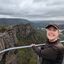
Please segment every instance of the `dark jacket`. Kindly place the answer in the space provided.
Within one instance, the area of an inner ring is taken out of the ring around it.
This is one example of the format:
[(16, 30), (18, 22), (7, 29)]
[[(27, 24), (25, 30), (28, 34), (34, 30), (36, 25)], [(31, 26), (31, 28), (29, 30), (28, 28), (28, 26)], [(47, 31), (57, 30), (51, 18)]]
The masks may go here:
[(42, 57), (42, 61), (41, 64), (62, 64), (63, 59), (64, 47), (59, 41), (58, 39), (57, 41), (50, 43), (52, 42), (47, 41), (47, 42), (43, 47), (42, 45), (40, 49), (37, 47), (33, 46), (34, 51), (37, 53), (37, 56), (38, 54), (41, 59)]

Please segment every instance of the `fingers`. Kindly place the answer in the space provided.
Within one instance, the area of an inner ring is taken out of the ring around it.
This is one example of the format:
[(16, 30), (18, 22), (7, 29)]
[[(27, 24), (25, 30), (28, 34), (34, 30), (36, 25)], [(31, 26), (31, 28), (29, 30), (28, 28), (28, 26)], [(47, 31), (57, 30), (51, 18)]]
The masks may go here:
[(35, 46), (35, 44), (31, 44), (30, 46)]

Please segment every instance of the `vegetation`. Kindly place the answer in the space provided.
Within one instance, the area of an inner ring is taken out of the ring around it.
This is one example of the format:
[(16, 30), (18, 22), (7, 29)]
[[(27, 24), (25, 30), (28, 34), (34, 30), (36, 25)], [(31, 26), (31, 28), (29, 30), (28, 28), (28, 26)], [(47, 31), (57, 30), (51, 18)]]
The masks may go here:
[[(22, 38), (20, 40), (18, 35), (18, 45), (29, 45), (33, 43), (38, 44), (43, 43), (47, 40), (45, 40), (46, 37), (45, 32), (46, 34), (45, 30), (40, 31), (42, 30), (38, 30), (36, 31), (29, 36), (25, 38), (20, 37)], [(37, 64), (37, 60), (38, 62), (37, 57), (37, 56), (32, 49), (31, 47), (30, 49), (28, 48), (26, 49), (22, 49), (18, 50), (18, 64)]]
[[(45, 36), (46, 31), (44, 30), (38, 30), (34, 29), (36, 30), (31, 34), (28, 36), (24, 38), (25, 37), (19, 37), (17, 34), (18, 42), (17, 46), (21, 46), (20, 45), (22, 46), (25, 45), (29, 45), (33, 43), (37, 44), (46, 42), (46, 34)], [(33, 48), (29, 48), (25, 49), (19, 49), (17, 55), (18, 64), (37, 64), (37, 56), (32, 49)], [(3, 26), (0, 27), (0, 32), (5, 32), (3, 31), (7, 30), (7, 27)], [(62, 36), (61, 40), (64, 39)], [(63, 33), (64, 35), (64, 32)]]

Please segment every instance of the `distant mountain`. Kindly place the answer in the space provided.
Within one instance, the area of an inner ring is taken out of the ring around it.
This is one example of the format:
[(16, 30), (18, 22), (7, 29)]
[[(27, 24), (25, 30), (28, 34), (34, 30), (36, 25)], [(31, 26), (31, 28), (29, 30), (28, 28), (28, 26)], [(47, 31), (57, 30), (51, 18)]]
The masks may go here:
[(47, 20), (39, 21), (40, 20), (36, 21), (30, 21), (26, 19), (21, 18), (23, 19), (17, 18), (0, 18), (0, 25), (14, 25), (21, 24), (25, 24), (30, 23), (33, 27), (38, 28), (43, 28), (47, 25), (52, 23), (56, 23), (61, 27), (59, 28), (64, 29), (64, 21), (51, 21)]
[(38, 21), (33, 21), (31, 22), (38, 23), (44, 23), (42, 22), (47, 23), (53, 23), (60, 24), (64, 24), (64, 20), (36, 20)]
[(0, 25), (3, 25), (1, 24), (6, 25), (10, 25), (23, 24), (30, 23), (30, 21), (25, 19), (13, 18), (0, 18)]
[(45, 28), (48, 24), (58, 24), (60, 28), (60, 29), (64, 29), (64, 21), (50, 21), (46, 20), (48, 21), (33, 21), (33, 25), (37, 28), (37, 27), (41, 28)]

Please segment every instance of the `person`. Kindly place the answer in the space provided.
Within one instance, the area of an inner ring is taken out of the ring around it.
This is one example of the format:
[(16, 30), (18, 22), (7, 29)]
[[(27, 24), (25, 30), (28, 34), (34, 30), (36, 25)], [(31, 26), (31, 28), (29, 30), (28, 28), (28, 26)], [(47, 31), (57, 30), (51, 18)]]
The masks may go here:
[(46, 29), (47, 42), (46, 43), (44, 46), (42, 44), (41, 48), (36, 47), (35, 44), (31, 44), (33, 49), (37, 54), (38, 56), (42, 58), (42, 60), (41, 64), (62, 64), (63, 60), (64, 51), (64, 47), (62, 43), (60, 42), (60, 38), (59, 37), (60, 33), (58, 25), (54, 24), (50, 24), (45, 27)]

